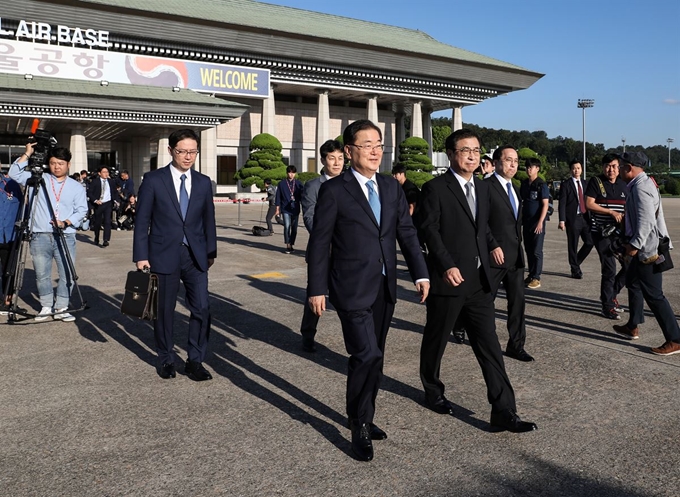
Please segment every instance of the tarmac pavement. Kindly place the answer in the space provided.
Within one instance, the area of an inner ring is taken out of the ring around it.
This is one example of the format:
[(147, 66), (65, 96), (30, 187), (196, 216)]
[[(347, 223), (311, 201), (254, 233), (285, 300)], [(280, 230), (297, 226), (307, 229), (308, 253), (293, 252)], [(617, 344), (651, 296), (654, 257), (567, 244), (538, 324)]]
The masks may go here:
[[(680, 398), (677, 393), (680, 376), (680, 355), (660, 358), (648, 352), (665, 341), (655, 320), (650, 314), (637, 341), (627, 341), (612, 332), (612, 322), (599, 316), (599, 264), (595, 250), (583, 264), (583, 280), (570, 279), (565, 233), (558, 231), (556, 215), (548, 222), (542, 288), (527, 291), (527, 350), (537, 361), (525, 364), (506, 357), (506, 367), (515, 390), (520, 417), (537, 423), (540, 430), (525, 434), (491, 433), (488, 426), (490, 410), (481, 371), (468, 344), (449, 343), (440, 372), (450, 400), (458, 406), (453, 418), (426, 410), (418, 372), (419, 350), (426, 308), (418, 303), (403, 263), (398, 302), (387, 342), (384, 381), (378, 397), (375, 423), (388, 433), (388, 440), (375, 442), (375, 459), (367, 464), (352, 459), (345, 410), (346, 356), (339, 321), (332, 309), (321, 318), (315, 355), (302, 352), (299, 332), (306, 281), (304, 250), (308, 236), (301, 224), (295, 254), (285, 255), (281, 225), (272, 237), (254, 237), (249, 230), (261, 217), (260, 204), (242, 205), (240, 227), (235, 204), (217, 204), (219, 255), (210, 273), (212, 332), (207, 366), (215, 379), (197, 384), (185, 376), (179, 359), (177, 379), (163, 380), (156, 375), (152, 325), (119, 313), (126, 272), (135, 269), (131, 261), (132, 232), (114, 231), (110, 248), (94, 247), (92, 231), (78, 234), (77, 261), (80, 288), (88, 306), (73, 323), (28, 321), (0, 326), (0, 495), (13, 496), (270, 496), (676, 496), (680, 494)], [(180, 298), (176, 314), (175, 341), (178, 354), (184, 361), (188, 313)], [(664, 290), (675, 311), (680, 313), (680, 269), (664, 274)], [(663, 200), (671, 236), (680, 245), (680, 199)], [(39, 310), (30, 258), (22, 292), (23, 306)], [(502, 348), (507, 341), (503, 291), (497, 299), (496, 322)], [(626, 307), (625, 289), (618, 299)]]

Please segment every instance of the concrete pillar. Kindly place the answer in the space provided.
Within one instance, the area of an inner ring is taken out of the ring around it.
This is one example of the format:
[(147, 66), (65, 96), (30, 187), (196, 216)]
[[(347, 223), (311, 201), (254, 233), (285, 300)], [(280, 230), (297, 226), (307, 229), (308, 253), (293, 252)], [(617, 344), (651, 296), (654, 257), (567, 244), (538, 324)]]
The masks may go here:
[(276, 129), (275, 125), (276, 115), (274, 93), (275, 85), (270, 85), (269, 97), (263, 101), (263, 105), (261, 123), (261, 133), (267, 133), (276, 136)]
[(452, 114), (452, 131), (456, 131), (462, 128), (462, 105), (458, 105), (453, 107)]
[[(150, 137), (142, 136), (133, 138), (130, 146), (131, 154), (130, 153), (131, 158), (129, 170), (135, 184), (135, 188), (138, 189), (141, 184), (142, 177), (144, 173), (150, 171)], [(161, 164), (160, 160), (158, 164), (160, 168), (168, 163)], [(167, 137), (166, 137), (165, 149), (167, 155)]]
[(72, 159), (70, 163), (69, 173), (79, 172), (84, 169), (88, 170), (87, 151), (86, 140), (84, 134), (84, 129), (80, 127), (73, 127), (71, 132), (69, 148), (72, 155)]
[(168, 149), (169, 145), (168, 134), (164, 133), (158, 137), (157, 164), (157, 168), (161, 168), (169, 164), (172, 160), (172, 156)]
[(395, 129), (396, 127), (395, 135), (395, 148), (398, 149), (399, 145), (405, 140), (406, 136), (406, 132), (404, 122), (405, 113), (404, 112), (403, 106), (399, 106), (395, 114)]
[(378, 118), (378, 114), (377, 95), (370, 95), (367, 104), (367, 119), (371, 121), (377, 125), (379, 122)]
[(321, 159), (319, 151), (322, 144), (330, 138), (330, 116), (329, 107), (328, 90), (318, 90), (318, 105), (316, 127), (316, 140), (315, 145), (316, 167), (317, 168), (316, 172), (320, 172), (322, 168)]
[[(213, 195), (216, 191), (217, 167), (217, 130), (215, 126), (201, 131), (200, 156), (200, 172), (211, 178), (213, 189)], [(194, 166), (198, 169), (198, 165)]]
[(423, 137), (427, 142), (429, 146), (428, 153), (429, 158), (432, 159), (432, 147), (433, 143), (432, 136), (432, 126), (431, 119), (432, 107), (425, 107), (423, 114), (422, 123), (423, 133)]
[(411, 128), (411, 136), (423, 138), (422, 120), (421, 102), (417, 101), (412, 103)]

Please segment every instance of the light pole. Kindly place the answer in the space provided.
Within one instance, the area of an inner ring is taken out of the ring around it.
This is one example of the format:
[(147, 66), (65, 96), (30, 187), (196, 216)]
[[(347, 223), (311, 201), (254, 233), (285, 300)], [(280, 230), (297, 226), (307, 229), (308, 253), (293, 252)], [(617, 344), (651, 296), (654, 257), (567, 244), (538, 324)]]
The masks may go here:
[(585, 112), (586, 108), (590, 108), (594, 106), (594, 99), (578, 99), (577, 107), (583, 109), (583, 179), (586, 180), (586, 139)]
[(668, 147), (668, 170), (670, 174), (671, 168), (671, 145), (674, 141), (674, 139), (670, 138), (667, 139)]
[(621, 142), (622, 140), (623, 149), (623, 153), (625, 153), (625, 145), (626, 141), (625, 137), (622, 137)]

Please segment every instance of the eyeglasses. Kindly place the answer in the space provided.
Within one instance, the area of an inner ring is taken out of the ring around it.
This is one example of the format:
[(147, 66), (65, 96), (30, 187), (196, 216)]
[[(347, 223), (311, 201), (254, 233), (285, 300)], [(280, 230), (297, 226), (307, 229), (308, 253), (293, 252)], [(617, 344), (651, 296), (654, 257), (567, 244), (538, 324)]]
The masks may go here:
[(195, 156), (200, 152), (197, 150), (185, 150), (173, 149), (176, 154), (182, 157), (187, 156)]
[(456, 151), (461, 153), (465, 155), (469, 155), (471, 153), (475, 155), (480, 155), (482, 151), (480, 148), (473, 148), (465, 147), (460, 149), (456, 149)]
[(507, 164), (519, 164), (519, 159), (518, 159), (507, 158), (503, 159), (503, 162)]
[(367, 152), (377, 152), (378, 150), (383, 151), (384, 149), (384, 144), (370, 145), (362, 145), (350, 144), (348, 145), (353, 146), (360, 150)]

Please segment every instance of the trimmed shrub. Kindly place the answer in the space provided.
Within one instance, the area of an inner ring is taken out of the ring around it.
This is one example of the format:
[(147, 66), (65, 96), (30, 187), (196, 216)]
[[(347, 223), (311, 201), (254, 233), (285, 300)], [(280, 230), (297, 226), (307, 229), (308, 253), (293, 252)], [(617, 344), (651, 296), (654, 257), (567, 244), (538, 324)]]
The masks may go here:
[(277, 185), (279, 181), (286, 178), (286, 166), (282, 160), (282, 146), (279, 140), (275, 137), (266, 133), (255, 135), (251, 141), (249, 148), (251, 152), (245, 165), (236, 173), (235, 178), (240, 181), (243, 188), (247, 188), (255, 184), (260, 189), (264, 189), (264, 179), (271, 179), (273, 184)]
[(399, 155), (398, 164), (404, 166), (408, 172), (423, 172), (430, 173), (434, 168), (430, 159), (427, 155), (429, 145), (424, 139), (416, 137), (409, 137), (402, 142), (399, 146)]
[(666, 181), (665, 186), (665, 192), (672, 195), (680, 195), (680, 182), (674, 178), (671, 177)]
[(297, 174), (297, 179), (304, 184), (308, 181), (315, 178), (320, 176), (319, 173), (313, 172), (302, 172)]

